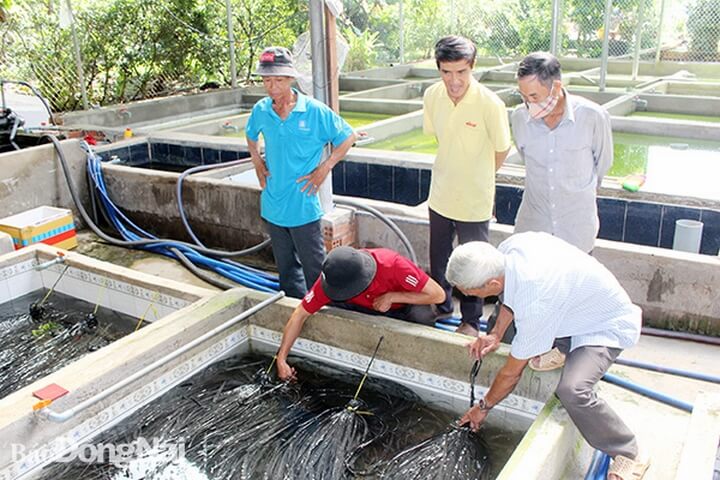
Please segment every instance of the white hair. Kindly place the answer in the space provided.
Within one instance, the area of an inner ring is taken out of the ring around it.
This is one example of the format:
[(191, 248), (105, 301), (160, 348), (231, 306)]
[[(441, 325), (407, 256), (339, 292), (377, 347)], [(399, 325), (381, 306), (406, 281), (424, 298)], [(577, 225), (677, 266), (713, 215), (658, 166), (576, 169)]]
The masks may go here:
[(449, 259), (446, 271), (446, 278), (451, 284), (463, 289), (471, 289), (480, 288), (491, 279), (504, 276), (505, 264), (505, 256), (493, 246), (486, 242), (474, 241), (460, 245), (454, 249)]

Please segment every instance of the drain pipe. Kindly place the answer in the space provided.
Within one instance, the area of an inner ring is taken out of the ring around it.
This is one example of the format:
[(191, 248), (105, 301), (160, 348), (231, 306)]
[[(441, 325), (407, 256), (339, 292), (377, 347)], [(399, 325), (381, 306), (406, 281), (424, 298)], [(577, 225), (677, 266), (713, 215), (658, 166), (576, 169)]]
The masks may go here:
[(641, 331), (642, 335), (654, 336), (664, 338), (677, 339), (712, 345), (720, 346), (720, 337), (714, 337), (706, 335), (696, 334), (662, 329), (650, 327), (642, 327)]
[(124, 388), (132, 383), (187, 352), (216, 335), (272, 304), (284, 297), (285, 293), (281, 291), (243, 312), (178, 349), (163, 357), (103, 391), (69, 409), (62, 412), (55, 412), (41, 402), (40, 407), (36, 412), (40, 416), (59, 423), (67, 421), (79, 413)]
[(606, 373), (601, 379), (605, 381), (660, 402), (687, 412), (692, 413), (693, 405), (660, 392), (645, 387), (612, 374)]
[(649, 363), (626, 359), (617, 358), (614, 363), (616, 364), (667, 374), (703, 381), (720, 384), (720, 376), (713, 375), (679, 369)]
[(57, 256), (53, 259), (42, 263), (35, 266), (34, 269), (38, 271), (44, 270), (56, 264), (64, 263), (66, 259), (64, 253), (60, 252), (57, 252)]

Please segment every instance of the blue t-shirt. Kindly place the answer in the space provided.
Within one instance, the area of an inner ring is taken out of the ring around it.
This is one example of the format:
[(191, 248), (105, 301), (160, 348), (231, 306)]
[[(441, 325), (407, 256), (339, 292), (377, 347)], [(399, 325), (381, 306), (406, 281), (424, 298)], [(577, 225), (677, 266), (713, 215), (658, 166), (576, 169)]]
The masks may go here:
[(270, 173), (266, 186), (261, 195), (261, 217), (274, 224), (283, 227), (296, 227), (318, 220), (323, 214), (317, 194), (311, 195), (301, 191), (306, 182), (296, 182), (300, 177), (310, 174), (319, 164), (324, 146), (329, 143), (336, 147), (343, 143), (353, 132), (349, 124), (327, 106), (294, 90), (297, 97), (296, 105), (285, 120), (281, 120), (272, 107), (272, 100), (269, 96), (256, 103), (245, 127), (246, 136), (249, 140), (257, 141), (262, 132), (265, 145), (265, 162)]

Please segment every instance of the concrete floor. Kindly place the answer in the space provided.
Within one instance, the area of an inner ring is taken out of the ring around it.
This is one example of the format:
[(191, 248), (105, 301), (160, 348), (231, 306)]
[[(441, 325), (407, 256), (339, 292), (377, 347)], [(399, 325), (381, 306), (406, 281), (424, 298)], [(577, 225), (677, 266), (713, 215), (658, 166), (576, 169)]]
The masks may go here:
[[(682, 448), (690, 421), (690, 414), (627, 391), (619, 387), (602, 382), (598, 393), (608, 401), (638, 437), (640, 446), (652, 456), (652, 465), (644, 479), (651, 480), (674, 479)], [(621, 358), (630, 359), (715, 375), (720, 375), (720, 347), (679, 340), (642, 336), (637, 346), (622, 353)], [(699, 393), (704, 392), (720, 394), (720, 385), (622, 366), (614, 365), (609, 372), (692, 404)]]
[[(690, 418), (690, 414), (627, 391), (619, 387), (602, 382), (598, 393), (607, 400), (637, 435), (642, 448), (649, 452), (652, 458), (652, 465), (645, 478), (649, 480), (674, 479)], [(620, 357), (720, 376), (720, 347), (679, 340), (643, 336), (637, 346), (624, 352)], [(154, 275), (181, 281), (207, 288), (215, 288), (193, 275), (173, 260), (145, 252), (128, 250), (99, 243), (94, 235), (82, 232), (79, 236), (78, 252)], [(720, 393), (720, 385), (692, 380), (623, 366), (614, 365), (609, 372), (642, 385), (662, 392), (692, 404), (700, 392)]]

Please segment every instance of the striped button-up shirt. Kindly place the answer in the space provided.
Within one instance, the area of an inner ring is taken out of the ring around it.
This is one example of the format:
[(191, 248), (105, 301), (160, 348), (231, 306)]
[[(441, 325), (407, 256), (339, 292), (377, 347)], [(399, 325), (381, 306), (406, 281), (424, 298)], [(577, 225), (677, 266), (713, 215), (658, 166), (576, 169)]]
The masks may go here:
[(564, 241), (545, 233), (527, 232), (511, 236), (497, 248), (505, 255), (505, 272), (504, 303), (513, 311), (517, 333), (512, 343), (511, 354), (517, 359), (527, 359), (550, 350), (556, 338), (571, 337), (571, 350), (584, 346), (603, 346), (623, 349), (634, 345), (639, 339), (641, 324), (641, 310), (631, 300), (612, 273), (594, 258)]
[(551, 233), (587, 252), (592, 251), (599, 226), (596, 199), (596, 192), (603, 177), (612, 165), (613, 157), (612, 133), (609, 114), (600, 106), (586, 99), (565, 92), (566, 98), (565, 111), (559, 124), (552, 131), (541, 119), (533, 120), (524, 104), (520, 106), (511, 114), (511, 124), (517, 149), (526, 166), (525, 189), (515, 224), (515, 232), (536, 231)]

